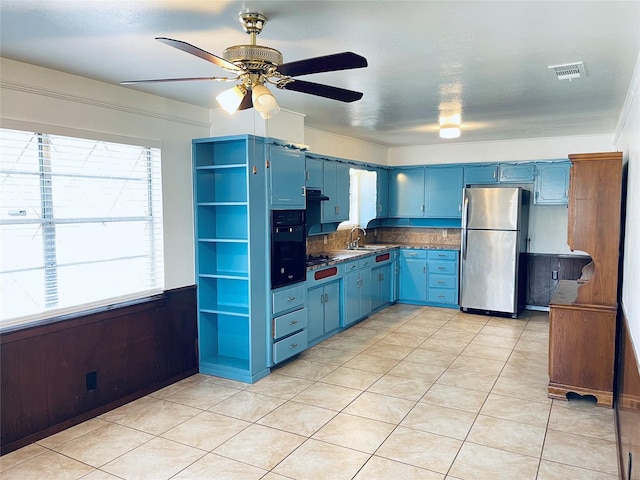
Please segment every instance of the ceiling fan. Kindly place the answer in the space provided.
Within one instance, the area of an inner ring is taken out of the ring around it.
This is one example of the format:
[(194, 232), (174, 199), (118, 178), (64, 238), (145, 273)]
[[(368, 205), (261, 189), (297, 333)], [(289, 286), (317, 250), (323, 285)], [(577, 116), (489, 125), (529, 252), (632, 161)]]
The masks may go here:
[(295, 79), (294, 77), (310, 74), (367, 67), (367, 59), (352, 52), (346, 52), (283, 63), (283, 56), (278, 50), (256, 44), (256, 37), (262, 30), (267, 20), (265, 16), (259, 13), (242, 13), (239, 18), (246, 33), (250, 34), (250, 44), (232, 46), (224, 50), (222, 58), (183, 41), (162, 37), (156, 37), (159, 41), (210, 62), (232, 73), (235, 77), (197, 77), (123, 81), (119, 84), (152, 83), (205, 80), (238, 82), (233, 88), (224, 91), (216, 97), (221, 106), (229, 113), (254, 107), (265, 120), (280, 110), (275, 98), (267, 88), (266, 83), (271, 84), (280, 89), (300, 92), (345, 102), (352, 102), (362, 99), (363, 93), (322, 84)]

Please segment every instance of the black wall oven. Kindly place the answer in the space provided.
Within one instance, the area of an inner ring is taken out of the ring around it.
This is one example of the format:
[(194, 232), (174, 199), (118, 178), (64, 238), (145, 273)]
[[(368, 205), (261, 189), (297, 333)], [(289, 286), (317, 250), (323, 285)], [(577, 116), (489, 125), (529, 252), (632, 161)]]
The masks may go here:
[(305, 263), (306, 251), (305, 216), (305, 210), (273, 210), (271, 216), (271, 285), (273, 289), (284, 286), (304, 281), (306, 277), (306, 267)]

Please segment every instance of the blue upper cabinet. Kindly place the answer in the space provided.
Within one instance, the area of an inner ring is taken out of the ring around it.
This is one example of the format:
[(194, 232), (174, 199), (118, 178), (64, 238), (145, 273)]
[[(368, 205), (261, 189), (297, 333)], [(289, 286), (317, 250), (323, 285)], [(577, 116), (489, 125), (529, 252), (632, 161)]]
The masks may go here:
[(333, 223), (345, 221), (349, 219), (349, 187), (350, 183), (349, 170), (349, 165), (344, 163), (331, 160), (324, 160), (323, 165), (323, 176), (324, 180), (323, 187), (323, 194), (329, 197), (329, 200), (323, 201), (321, 207), (321, 223)]
[(534, 187), (534, 204), (543, 205), (566, 205), (568, 202), (568, 189), (569, 183), (570, 161), (562, 162), (538, 163), (537, 168)]
[(461, 218), (461, 210), (463, 179), (463, 167), (452, 166), (454, 167), (426, 167), (426, 174), (425, 199), (425, 216), (433, 218)]
[(377, 168), (376, 171), (377, 175), (376, 184), (376, 191), (377, 195), (376, 206), (376, 218), (387, 218), (389, 215), (389, 170), (385, 168)]
[(310, 156), (306, 155), (306, 175), (305, 184), (308, 189), (323, 189), (323, 165), (324, 161), (323, 159)]
[(419, 218), (425, 215), (424, 195), (425, 191), (425, 167), (416, 168), (392, 170), (389, 175), (389, 204), (390, 208), (389, 217), (410, 218)]
[(535, 173), (535, 164), (499, 164), (499, 179), (500, 183), (530, 183), (534, 181)]
[(464, 185), (477, 184), (493, 184), (498, 182), (498, 165), (495, 164), (491, 165), (464, 166)]
[(305, 198), (305, 156), (304, 152), (295, 148), (286, 147), (275, 144), (267, 145), (267, 160), (269, 164), (269, 187), (270, 207), (273, 209), (304, 209), (306, 205)]

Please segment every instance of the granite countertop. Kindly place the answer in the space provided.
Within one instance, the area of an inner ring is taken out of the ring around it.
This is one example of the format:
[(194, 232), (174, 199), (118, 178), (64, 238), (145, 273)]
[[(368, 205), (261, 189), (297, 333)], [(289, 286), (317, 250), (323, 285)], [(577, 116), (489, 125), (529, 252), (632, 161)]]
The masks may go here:
[(322, 255), (326, 255), (329, 259), (326, 263), (307, 267), (307, 271), (316, 270), (341, 263), (350, 261), (359, 257), (378, 254), (400, 248), (408, 248), (432, 250), (453, 250), (460, 251), (460, 245), (431, 244), (402, 243), (404, 244), (369, 244), (362, 246), (357, 249), (348, 250), (348, 249), (332, 251), (322, 252)]

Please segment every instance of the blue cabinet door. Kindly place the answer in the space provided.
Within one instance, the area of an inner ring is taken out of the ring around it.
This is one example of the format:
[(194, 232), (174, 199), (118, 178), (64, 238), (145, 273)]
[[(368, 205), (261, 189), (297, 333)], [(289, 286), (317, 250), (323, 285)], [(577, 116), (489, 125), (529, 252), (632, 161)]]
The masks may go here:
[(359, 295), (359, 302), (360, 306), (358, 319), (364, 318), (370, 314), (372, 310), (373, 284), (372, 283), (372, 271), (371, 267), (359, 269), (360, 288)]
[(323, 159), (307, 156), (306, 159), (306, 176), (305, 183), (307, 188), (311, 188), (318, 189), (322, 190), (323, 186)]
[(396, 170), (391, 171), (389, 179), (390, 217), (414, 218), (424, 217), (424, 207), (425, 167), (419, 167), (421, 168)]
[(379, 267), (373, 268), (371, 273), (372, 289), (372, 310), (375, 310), (387, 304), (391, 301), (391, 291), (392, 287), (391, 270), (392, 264), (386, 264)]
[(426, 302), (427, 297), (426, 270), (427, 264), (426, 259), (416, 259), (401, 257), (399, 288), (399, 301)]
[(501, 164), (499, 167), (499, 179), (500, 183), (529, 183), (534, 181), (535, 171), (535, 165), (531, 164), (514, 164), (516, 165)]
[(426, 216), (433, 218), (461, 218), (462, 193), (463, 181), (463, 167), (451, 167), (435, 168), (427, 167), (426, 172), (425, 200), (426, 210)]
[(339, 328), (340, 324), (340, 297), (339, 282), (336, 281), (324, 286), (324, 333), (329, 333)]
[(568, 202), (568, 190), (569, 182), (570, 162), (557, 162), (559, 163), (537, 164), (536, 169), (536, 176), (534, 186), (534, 203), (541, 205), (566, 205)]
[(498, 182), (498, 165), (480, 165), (476, 166), (464, 166), (464, 185), (477, 184), (492, 184)]
[(387, 218), (389, 215), (389, 170), (384, 168), (375, 169), (377, 174), (376, 187), (377, 198), (376, 205), (376, 218)]
[(336, 191), (335, 204), (337, 208), (334, 222), (340, 222), (349, 220), (349, 213), (350, 203), (349, 199), (350, 187), (350, 165), (339, 161), (336, 166)]
[(271, 208), (278, 209), (304, 209), (306, 204), (304, 195), (305, 179), (305, 157), (302, 151), (272, 144), (267, 147), (268, 151), (267, 158), (269, 162), (269, 179), (270, 187), (269, 191)]
[(308, 290), (307, 295), (308, 314), (307, 325), (308, 338), (309, 342), (313, 341), (323, 336), (325, 332), (324, 319), (324, 308), (325, 300), (323, 287), (319, 286)]
[(360, 278), (357, 270), (345, 275), (343, 280), (344, 292), (344, 319), (343, 326), (347, 326), (353, 323), (359, 319), (360, 308), (359, 295), (359, 288)]
[(325, 160), (323, 166), (323, 174), (324, 178), (323, 187), (323, 193), (330, 199), (322, 202), (321, 209), (321, 223), (330, 223), (341, 222), (349, 219), (349, 190), (350, 184), (349, 169), (349, 165), (344, 163), (331, 160)]

